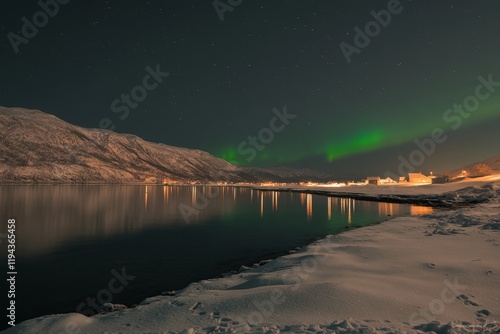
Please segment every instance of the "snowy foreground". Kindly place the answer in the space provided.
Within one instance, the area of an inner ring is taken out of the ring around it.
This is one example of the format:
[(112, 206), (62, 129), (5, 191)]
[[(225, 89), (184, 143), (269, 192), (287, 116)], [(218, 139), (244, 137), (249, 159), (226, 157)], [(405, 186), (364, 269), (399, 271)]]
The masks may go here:
[[(403, 217), (325, 238), (291, 254), (227, 277), (194, 283), (174, 296), (158, 296), (147, 299), (135, 308), (117, 311), (88, 318), (78, 314), (51, 315), (24, 322), (4, 333), (493, 333), (500, 332), (500, 176), (452, 184), (416, 187), (359, 187), (355, 192), (376, 197), (385, 191), (390, 196), (406, 195), (421, 199), (425, 196), (448, 203), (484, 202), (476, 205), (436, 211), (432, 215), (417, 217)], [(339, 191), (355, 191), (343, 188)]]

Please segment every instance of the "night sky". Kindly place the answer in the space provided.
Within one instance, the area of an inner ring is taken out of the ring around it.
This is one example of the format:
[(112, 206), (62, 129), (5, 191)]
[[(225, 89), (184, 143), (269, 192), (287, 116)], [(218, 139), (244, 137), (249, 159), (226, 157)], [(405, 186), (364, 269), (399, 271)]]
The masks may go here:
[[(390, 171), (397, 173), (401, 157), (408, 159), (418, 147), (414, 141), (429, 139), (436, 128), (443, 129), (447, 139), (414, 168), (419, 171), (443, 171), (500, 154), (500, 85), (481, 89), (482, 96), (489, 93), (471, 112), (446, 112), (475, 94), (479, 76), (500, 83), (500, 2), (495, 0), (475, 1), (401, 1), (388, 24), (370, 38), (369, 44), (352, 53), (349, 64), (340, 46), (343, 42), (355, 47), (356, 27), (364, 31), (367, 23), (376, 20), (371, 11), (387, 10), (395, 1), (278, 1), (220, 0), (219, 6), (228, 8), (221, 21), (212, 1), (129, 1), (73, 1), (59, 5), (59, 11), (39, 27), (36, 35), (13, 47), (11, 32), (22, 38), (23, 16), (32, 23), (34, 14), (42, 10), (37, 1), (16, 0), (4, 3), (0, 15), (1, 40), (0, 49), (0, 106), (39, 109), (82, 127), (114, 127), (115, 132), (135, 134), (147, 140), (208, 151), (213, 155), (246, 165), (306, 167), (328, 172), (339, 177), (375, 175)], [(257, 142), (260, 150), (254, 149), (247, 136), (256, 136), (271, 124), (276, 113), (283, 113), (284, 107), (290, 116), (284, 128), (280, 120), (273, 123), (281, 131), (261, 133), (268, 143)], [(133, 89), (143, 100), (137, 103), (120, 101), (122, 94), (130, 95)], [(157, 69), (168, 74), (144, 81), (145, 76)]]

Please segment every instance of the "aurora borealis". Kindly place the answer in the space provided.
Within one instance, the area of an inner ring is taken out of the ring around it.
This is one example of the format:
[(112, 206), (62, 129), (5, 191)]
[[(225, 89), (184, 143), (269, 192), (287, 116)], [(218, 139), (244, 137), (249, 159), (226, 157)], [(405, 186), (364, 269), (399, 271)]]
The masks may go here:
[[(9, 32), (21, 33), (22, 18), (32, 16), (39, 8), (35, 1), (22, 0), (12, 4), (1, 15), (0, 25), (3, 35), (0, 92), (0, 105), (36, 108), (55, 115), (71, 123), (87, 127), (98, 127), (104, 116), (112, 121), (117, 132), (136, 134), (147, 140), (204, 150), (224, 159), (248, 165), (306, 167), (342, 176), (355, 176), (395, 169), (400, 155), (407, 156), (415, 147), (414, 140), (428, 138), (434, 129), (443, 128), (449, 137), (421, 167), (426, 170), (445, 170), (498, 154), (500, 107), (500, 89), (481, 101), (479, 107), (455, 129), (442, 118), (446, 111), (475, 93), (479, 75), (500, 82), (498, 62), (500, 43), (498, 14), (500, 3), (492, 0), (475, 3), (449, 0), (436, 2), (401, 1), (402, 9), (348, 64), (339, 45), (344, 42), (352, 44), (356, 37), (355, 27), (363, 27), (375, 17), (370, 12), (386, 9), (389, 1), (354, 1), (350, 2), (314, 1), (245, 1), (225, 14), (222, 22), (210, 1), (104, 1), (96, 3), (69, 2), (26, 44), (21, 44), (16, 55), (7, 36)], [(111, 103), (141, 83), (147, 66), (158, 65), (170, 75), (122, 120), (111, 110)], [(251, 158), (237, 149), (239, 145), (269, 126), (275, 108), (281, 110), (284, 106), (297, 117)]]
[[(301, 152), (295, 149), (288, 154), (280, 155), (281, 148), (276, 152), (257, 155), (257, 159), (261, 164), (271, 160), (270, 156), (279, 157), (280, 163), (293, 162), (307, 157), (320, 156), (330, 163), (335, 162), (336, 160), (363, 153), (400, 145), (411, 143), (420, 138), (429, 137), (434, 129), (441, 128), (453, 137), (455, 130), (461, 130), (467, 132), (467, 128), (476, 125), (480, 125), (484, 127), (486, 122), (498, 120), (500, 113), (500, 93), (496, 97), (493, 93), (486, 101), (481, 101), (479, 107), (466, 118), (455, 113), (451, 113), (453, 120), (445, 121), (444, 116), (447, 110), (453, 111), (453, 105), (462, 103), (467, 96), (473, 95), (475, 82), (471, 82), (468, 95), (465, 88), (456, 92), (457, 100), (448, 106), (438, 101), (430, 101), (428, 105), (416, 103), (412, 106), (401, 106), (401, 111), (404, 107), (405, 112), (401, 112), (403, 117), (397, 117), (380, 120), (372, 120), (374, 125), (360, 124), (355, 124), (346, 131), (341, 131), (330, 134), (331, 140), (325, 139), (324, 133), (329, 133), (327, 128), (318, 132), (316, 139), (311, 139), (318, 144), (314, 150), (305, 149)], [(237, 159), (241, 156), (235, 148), (221, 153), (222, 157), (229, 161), (238, 161), (245, 166), (245, 159)], [(450, 93), (449, 101), (454, 101)], [(265, 151), (272, 151), (271, 147)], [(461, 95), (463, 100), (459, 100)]]

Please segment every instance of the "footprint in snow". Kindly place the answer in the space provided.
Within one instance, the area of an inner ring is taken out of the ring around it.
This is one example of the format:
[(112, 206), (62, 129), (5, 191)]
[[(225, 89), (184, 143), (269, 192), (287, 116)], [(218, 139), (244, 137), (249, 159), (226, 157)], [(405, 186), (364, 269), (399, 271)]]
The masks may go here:
[(192, 306), (188, 309), (191, 311), (194, 311), (201, 307), (202, 305), (202, 303), (198, 301), (199, 302), (197, 302)]
[(175, 300), (171, 302), (171, 305), (178, 306), (178, 307), (186, 305), (185, 304), (185, 303), (178, 300)]
[(479, 305), (470, 298), (475, 296), (468, 294), (470, 295), (462, 294), (456, 297), (456, 298), (465, 305), (479, 306)]
[(476, 314), (479, 318), (480, 317), (489, 316), (490, 315), (490, 311), (485, 309), (484, 309), (477, 311)]
[(219, 312), (218, 311), (214, 311), (210, 313), (210, 317), (213, 319), (220, 319), (221, 317)]

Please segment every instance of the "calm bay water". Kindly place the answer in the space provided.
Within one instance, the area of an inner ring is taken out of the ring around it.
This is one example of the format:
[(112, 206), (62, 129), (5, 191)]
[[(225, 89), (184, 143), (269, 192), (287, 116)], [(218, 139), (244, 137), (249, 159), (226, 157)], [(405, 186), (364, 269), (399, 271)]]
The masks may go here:
[[(122, 303), (130, 306), (165, 291), (182, 289), (191, 282), (214, 277), (262, 260), (276, 257), (328, 234), (338, 233), (350, 228), (364, 226), (387, 220), (393, 216), (429, 213), (431, 209), (415, 206), (361, 201), (306, 194), (266, 191), (229, 187), (86, 185), (60, 186), (0, 186), (0, 203), (2, 223), (1, 254), (6, 264), (6, 223), (8, 218), (16, 218), (16, 239), (17, 283), (16, 288), (17, 322), (46, 314), (81, 311), (87, 314), (95, 313), (91, 298), (98, 306), (103, 302)], [(114, 280), (115, 293), (108, 294), (110, 280), (123, 270), (135, 279), (126, 280), (126, 287)]]

